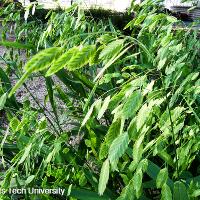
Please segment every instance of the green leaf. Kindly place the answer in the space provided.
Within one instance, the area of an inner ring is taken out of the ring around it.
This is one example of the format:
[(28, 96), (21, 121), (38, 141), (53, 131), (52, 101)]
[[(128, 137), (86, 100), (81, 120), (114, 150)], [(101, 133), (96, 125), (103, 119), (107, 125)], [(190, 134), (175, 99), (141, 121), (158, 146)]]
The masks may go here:
[(189, 82), (195, 79), (199, 76), (199, 72), (195, 72), (197, 73), (191, 73), (183, 80), (178, 88), (173, 95), (170, 100), (169, 105), (171, 107), (175, 104), (178, 98), (182, 93), (186, 87), (187, 84), (189, 84)]
[(101, 145), (100, 147), (99, 154), (99, 159), (101, 160), (105, 158), (106, 158), (107, 154), (108, 154), (109, 148), (108, 144), (107, 144), (105, 140)]
[(132, 161), (136, 164), (141, 160), (143, 152), (143, 142), (145, 134), (142, 134), (135, 143), (133, 147), (133, 155), (134, 161)]
[(16, 90), (20, 88), (21, 86), (26, 80), (31, 73), (40, 71), (45, 69), (51, 65), (51, 64), (57, 56), (61, 53), (62, 49), (63, 48), (57, 47), (52, 47), (39, 52), (39, 53), (32, 57), (31, 60), (29, 60), (25, 66), (25, 69), (26, 71), (21, 78), (13, 88), (9, 94), (9, 98), (10, 97), (14, 94)]
[(138, 163), (137, 170), (140, 170), (141, 169), (143, 173), (147, 171), (148, 165), (148, 160), (146, 158), (142, 160)]
[(198, 184), (200, 181), (200, 175), (198, 175), (198, 176), (186, 179), (186, 184), (188, 184), (188, 185), (192, 183), (193, 181), (194, 184)]
[(195, 198), (200, 196), (200, 189), (198, 189), (194, 191), (191, 195), (192, 197), (196, 197)]
[[(165, 130), (164, 129), (169, 127), (171, 123), (170, 120), (169, 110), (168, 109), (161, 115), (159, 124), (161, 128), (161, 130)], [(181, 115), (182, 113), (185, 109), (186, 108), (178, 106), (176, 107), (172, 110), (171, 111), (171, 116), (173, 123), (177, 123), (176, 122)]]
[(157, 155), (161, 158), (169, 165), (173, 167), (174, 167), (174, 162), (170, 154), (169, 154), (164, 150), (162, 150), (158, 152)]
[(103, 194), (106, 188), (107, 182), (108, 184), (109, 174), (109, 161), (110, 160), (106, 159), (103, 164), (101, 170), (99, 182), (98, 188), (98, 192), (100, 195), (104, 195)]
[(1, 111), (4, 107), (7, 99), (7, 93), (4, 93), (0, 98), (0, 109)]
[(127, 186), (123, 188), (123, 189), (120, 195), (117, 199), (118, 200), (134, 200), (135, 198), (134, 191), (133, 193), (134, 183), (135, 185), (133, 178), (132, 178)]
[(123, 112), (123, 115), (126, 119), (134, 116), (137, 111), (140, 107), (142, 103), (143, 99), (140, 91), (136, 91), (134, 92), (133, 92), (131, 96), (128, 98), (123, 107), (122, 114)]
[(170, 23), (174, 23), (178, 21), (176, 17), (170, 16), (166, 16), (166, 18)]
[(27, 71), (26, 74), (25, 72), (21, 78), (12, 89), (10, 92), (8, 97), (10, 98), (16, 91), (17, 90), (21, 87), (21, 85), (25, 82), (29, 75), (29, 74)]
[(162, 168), (158, 174), (156, 181), (157, 188), (162, 188), (163, 185), (167, 182), (168, 178), (168, 172), (167, 168), (164, 168), (163, 170)]
[(110, 96), (107, 96), (109, 97), (105, 97), (107, 98), (105, 99), (103, 104), (98, 114), (97, 120), (98, 119), (100, 119), (103, 115), (107, 109), (110, 101)]
[(4, 179), (2, 183), (1, 183), (3, 188), (8, 189), (10, 187), (11, 183), (11, 181), (13, 173), (13, 169), (11, 166), (10, 169), (8, 169)]
[(5, 87), (8, 92), (12, 87), (11, 81), (10, 80), (8, 76), (4, 70), (0, 67), (0, 78), (2, 83), (3, 89)]
[(139, 131), (145, 123), (149, 116), (151, 109), (151, 107), (149, 106), (146, 105), (148, 104), (144, 104), (139, 111), (137, 116), (137, 120), (136, 124), (137, 126), (137, 131)]
[(93, 104), (88, 111), (83, 120), (81, 126), (82, 127), (86, 124), (93, 112), (93, 111), (95, 104)]
[(51, 65), (51, 64), (58, 56), (62, 51), (63, 49), (60, 47), (52, 47), (41, 51), (35, 55), (26, 63), (25, 67), (24, 67), (26, 71), (30, 74), (31, 73), (40, 71), (45, 69)]
[(32, 182), (35, 177), (35, 175), (30, 175), (32, 176), (29, 176), (25, 182), (26, 186), (27, 185)]
[(53, 62), (51, 67), (49, 69), (46, 74), (46, 76), (50, 76), (66, 66), (70, 59), (78, 52), (78, 48), (76, 47), (74, 47), (70, 49), (59, 57), (58, 59)]
[(73, 91), (74, 93), (75, 91), (75, 95), (82, 96), (82, 97), (86, 97), (86, 92), (82, 84), (82, 82), (78, 81), (76, 80), (78, 79), (72, 79), (69, 75), (68, 71), (64, 70), (66, 69), (62, 69), (56, 73), (56, 75), (60, 80), (66, 87), (68, 89)]
[(146, 12), (145, 14), (138, 16), (134, 22), (134, 25), (137, 26), (141, 24), (141, 21), (142, 23), (147, 16)]
[[(159, 167), (155, 164), (149, 160), (148, 159), (148, 163), (147, 174), (154, 180), (156, 180), (159, 173), (161, 169), (159, 168), (161, 167)], [(168, 179), (167, 184), (171, 187), (169, 188), (173, 189), (174, 185), (173, 181), (170, 179)]]
[(169, 75), (173, 73), (171, 72), (173, 72), (180, 69), (181, 68), (182, 68), (187, 64), (183, 63), (180, 63), (176, 64), (175, 62), (175, 64), (168, 67), (167, 67), (165, 71), (166, 75)]
[[(144, 88), (143, 92), (143, 96), (147, 95), (149, 93), (153, 90), (153, 87), (155, 83), (155, 80), (153, 80), (149, 83), (148, 83), (146, 87)], [(152, 105), (154, 103), (152, 102), (151, 102)], [(150, 103), (149, 103), (149, 104), (150, 104)]]
[(176, 181), (174, 184), (174, 200), (189, 200), (189, 199), (186, 186), (185, 185), (185, 184), (180, 181)]
[(123, 100), (124, 100), (132, 95), (134, 91), (138, 89), (139, 88), (141, 88), (146, 81), (146, 76), (140, 76), (139, 78), (135, 79), (128, 83), (123, 86), (120, 92), (114, 95), (111, 100), (111, 107), (116, 107), (116, 105), (117, 105)]
[(88, 45), (86, 46), (85, 46), (80, 50), (71, 58), (67, 64), (66, 68), (70, 71), (74, 71), (74, 70), (82, 68), (84, 66), (89, 63), (90, 59), (93, 55), (94, 54), (96, 49), (95, 45)]
[(133, 118), (129, 124), (128, 128), (128, 132), (130, 139), (132, 139), (134, 142), (138, 137), (139, 131), (138, 133), (136, 123), (136, 118)]
[(32, 143), (30, 144), (24, 149), (24, 153), (19, 162), (18, 163), (18, 164), (22, 164), (26, 159), (28, 156), (30, 152), (32, 147)]
[(112, 42), (105, 46), (105, 47), (102, 51), (99, 56), (100, 59), (105, 60), (112, 58), (114, 56), (120, 52), (123, 46), (124, 41), (123, 39), (119, 39), (117, 40), (116, 40)]
[(15, 118), (12, 118), (9, 124), (9, 125), (13, 132), (16, 132), (18, 127), (20, 123), (19, 119), (17, 117), (13, 117)]
[[(10, 80), (8, 76), (0, 66), (0, 78), (2, 82), (2, 86), (6, 91), (8, 94), (9, 92), (12, 88), (12, 85)], [(13, 96), (9, 98), (8, 105), (10, 105), (16, 109), (20, 108), (19, 107), (17, 102), (15, 96)]]
[(136, 195), (137, 199), (138, 198), (141, 196), (142, 188), (142, 182), (143, 174), (141, 169), (139, 169), (139, 171), (138, 169), (134, 175), (133, 179), (134, 183), (134, 187)]
[[(81, 81), (84, 85), (85, 86), (89, 88), (89, 89), (93, 89), (94, 85), (95, 85), (92, 81), (88, 79), (87, 75), (82, 73), (83, 72), (73, 71), (75, 72), (71, 72), (73, 76), (74, 77)], [(101, 95), (101, 92), (97, 91), (95, 91), (99, 94), (100, 93)], [(98, 91), (98, 88), (97, 89)]]
[(109, 154), (108, 157), (112, 166), (114, 166), (114, 165), (118, 160), (125, 152), (128, 147), (129, 140), (128, 133), (126, 132), (124, 133), (123, 133), (116, 138), (112, 143), (109, 150)]
[(0, 41), (0, 46), (3, 46), (11, 48), (24, 49), (30, 49), (28, 50), (33, 49), (36, 47), (34, 45), (30, 44), (23, 44), (18, 42), (4, 41)]
[(53, 149), (48, 155), (46, 159), (45, 160), (45, 164), (46, 164), (50, 163), (52, 159), (55, 155), (55, 149)]
[(45, 79), (47, 91), (48, 93), (49, 99), (53, 112), (55, 116), (56, 123), (59, 124), (59, 119), (58, 114), (57, 110), (58, 112), (57, 108), (54, 95), (53, 85), (54, 83), (52, 79), (50, 78), (52, 77), (46, 77)]
[(82, 187), (86, 185), (87, 183), (87, 179), (84, 173), (82, 173), (79, 179), (79, 185)]
[(158, 64), (157, 68), (159, 69), (157, 70), (161, 70), (164, 66), (166, 64), (167, 58), (163, 58), (165, 59), (161, 59)]
[(131, 44), (130, 46), (129, 46), (122, 51), (118, 53), (120, 54), (115, 55), (110, 59), (109, 60), (105, 65), (100, 71), (96, 77), (95, 76), (94, 82), (95, 82), (101, 78), (106, 70), (117, 60), (129, 50), (132, 46)]
[(172, 195), (170, 187), (165, 183), (162, 187), (161, 194), (162, 195), (161, 200), (172, 200)]
[(121, 125), (121, 121), (119, 118), (118, 120), (114, 122), (111, 124), (105, 137), (105, 141), (101, 144), (99, 155), (100, 160), (106, 157), (108, 153), (109, 149), (109, 147), (115, 138), (120, 134)]
[(67, 196), (70, 196), (72, 187), (72, 184), (70, 184), (67, 191)]

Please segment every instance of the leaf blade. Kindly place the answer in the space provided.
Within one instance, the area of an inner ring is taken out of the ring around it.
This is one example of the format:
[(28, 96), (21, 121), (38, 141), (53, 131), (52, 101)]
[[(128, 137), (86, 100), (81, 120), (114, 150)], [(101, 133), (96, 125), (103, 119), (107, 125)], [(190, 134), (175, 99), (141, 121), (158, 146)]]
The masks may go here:
[(109, 177), (109, 159), (106, 159), (103, 164), (101, 170), (100, 177), (99, 181), (98, 190), (99, 195), (103, 195), (104, 191), (105, 191), (107, 183), (108, 183)]
[(4, 107), (7, 99), (7, 93), (4, 93), (0, 98), (0, 109), (1, 111)]
[(128, 133), (126, 132), (122, 134), (117, 137), (112, 143), (109, 150), (108, 159), (109, 159), (112, 166), (113, 167), (121, 156), (123, 155), (128, 147), (129, 140)]

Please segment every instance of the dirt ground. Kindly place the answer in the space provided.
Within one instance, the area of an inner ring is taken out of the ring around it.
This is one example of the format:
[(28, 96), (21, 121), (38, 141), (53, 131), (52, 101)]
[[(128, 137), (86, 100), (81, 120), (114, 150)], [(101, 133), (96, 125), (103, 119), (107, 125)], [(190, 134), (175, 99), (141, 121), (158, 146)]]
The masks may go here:
[[(45, 112), (48, 117), (53, 120), (51, 115), (48, 113), (52, 113), (52, 108), (50, 102), (45, 100), (45, 99), (47, 95), (46, 85), (44, 77), (43, 77), (38, 74), (39, 75), (34, 76), (34, 78), (30, 79), (25, 83), (27, 88), (26, 89), (23, 85), (16, 93), (16, 97), (18, 102), (22, 103), (26, 100), (30, 100), (31, 106), (35, 108), (39, 108), (38, 103), (39, 103), (41, 107), (45, 108), (46, 112)], [(56, 100), (57, 106), (59, 111), (59, 115), (62, 119), (62, 115), (64, 112), (64, 107), (63, 103), (58, 100)], [(4, 56), (9, 51), (6, 47), (0, 46), (0, 56)], [(20, 58), (24, 65), (25, 64), (27, 59), (26, 55), (24, 51), (21, 51), (21, 55)], [(15, 85), (18, 79), (13, 73), (10, 77), (9, 77), (13, 86)], [(6, 66), (5, 62), (1, 59), (0, 60), (0, 67), (4, 68), (5, 70)], [(7, 39), (7, 40), (12, 41), (15, 39), (12, 34), (8, 34)], [(69, 129), (69, 126), (64, 122), (65, 120), (63, 122), (63, 128), (64, 130)], [(53, 78), (55, 84), (60, 84), (59, 80), (54, 77)], [(1, 119), (2, 113), (0, 113), (0, 119), (2, 123), (3, 119)], [(37, 104), (35, 100), (33, 99), (37, 99), (38, 102)], [(0, 27), (0, 36), (1, 34), (1, 25)], [(15, 51), (16, 55), (19, 52)], [(30, 95), (33, 94), (34, 98)]]

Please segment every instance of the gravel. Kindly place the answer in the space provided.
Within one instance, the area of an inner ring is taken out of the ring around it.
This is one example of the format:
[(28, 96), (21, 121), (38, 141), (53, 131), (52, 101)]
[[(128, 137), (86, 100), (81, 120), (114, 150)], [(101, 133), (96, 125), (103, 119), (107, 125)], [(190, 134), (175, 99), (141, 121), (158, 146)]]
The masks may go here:
[[(46, 109), (45, 113), (48, 118), (54, 122), (55, 122), (55, 118), (54, 116), (52, 117), (53, 113), (51, 105), (49, 101), (45, 99), (48, 93), (46, 87), (46, 85), (44, 77), (40, 76), (36, 76), (31, 79), (26, 80), (26, 87), (28, 88), (29, 92), (27, 90), (23, 85), (16, 93), (16, 98), (18, 102), (22, 103), (26, 100), (30, 100), (31, 107), (35, 108), (39, 108), (38, 104), (33, 100), (36, 99), (40, 106)], [(69, 122), (71, 120), (66, 117), (65, 116), (66, 110), (66, 106), (58, 99), (55, 100), (57, 107), (58, 112), (58, 116), (62, 119), (59, 119), (62, 121), (61, 126), (63, 130), (67, 131), (71, 129), (72, 127)], [(0, 56), (4, 56), (7, 53), (8, 49), (2, 46), (0, 46)], [(18, 79), (13, 73), (10, 77), (9, 77), (13, 86), (15, 85)], [(25, 52), (20, 50), (21, 55), (20, 58), (24, 64), (26, 64), (25, 63), (27, 59)], [(1, 114), (0, 112), (0, 119), (3, 125), (5, 126), (5, 117), (2, 112)], [(16, 40), (15, 39), (12, 34), (8, 34), (7, 36), (7, 40), (12, 41)], [(62, 83), (55, 77), (53, 77), (53, 82), (54, 80), (55, 85), (58, 84), (62, 86)], [(4, 61), (0, 59), (0, 67), (6, 68), (5, 62)], [(1, 25), (0, 27), (0, 36), (1, 34)], [(18, 52), (16, 49), (15, 53), (18, 54)], [(31, 95), (31, 93), (34, 97), (34, 99)]]

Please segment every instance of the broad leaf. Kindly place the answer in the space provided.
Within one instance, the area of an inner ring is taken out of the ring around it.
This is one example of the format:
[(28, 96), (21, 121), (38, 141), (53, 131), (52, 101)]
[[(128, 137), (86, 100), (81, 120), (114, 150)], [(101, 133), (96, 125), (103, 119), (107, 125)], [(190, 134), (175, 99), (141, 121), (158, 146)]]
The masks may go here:
[(88, 111), (83, 120), (81, 126), (82, 127), (85, 125), (91, 116), (92, 115), (95, 104), (93, 104)]
[(22, 164), (26, 159), (29, 155), (32, 147), (32, 143), (30, 144), (24, 149), (24, 153), (21, 158), (19, 162), (18, 163), (18, 164)]
[(134, 175), (133, 179), (134, 183), (134, 187), (137, 199), (138, 198), (141, 196), (142, 189), (141, 191), (142, 187), (142, 182), (143, 174), (141, 169), (139, 169), (139, 171), (138, 169)]
[(29, 176), (25, 182), (26, 186), (27, 185), (33, 181), (35, 177), (35, 175), (30, 175), (32, 176)]
[(172, 195), (170, 187), (165, 183), (162, 187), (161, 194), (162, 195), (161, 200), (172, 200)]
[(135, 195), (133, 191), (134, 185), (135, 184), (133, 178), (132, 178), (127, 186), (123, 188), (122, 193), (121, 191), (120, 197), (117, 198), (117, 200), (133, 200), (135, 199)]
[(163, 185), (167, 182), (168, 176), (168, 172), (167, 168), (165, 168), (161, 170), (160, 171), (158, 174), (156, 181), (157, 188), (162, 188)]
[(109, 150), (109, 154), (108, 157), (112, 166), (114, 166), (118, 160), (125, 152), (128, 147), (129, 140), (128, 133), (126, 132), (124, 133), (123, 133), (116, 138), (112, 143)]
[(109, 178), (109, 161), (110, 160), (106, 159), (103, 164), (101, 170), (99, 182), (98, 188), (98, 192), (100, 195), (104, 195), (103, 194), (106, 188), (107, 183)]
[(100, 54), (99, 58), (105, 60), (112, 58), (114, 56), (119, 53), (120, 50), (122, 49), (124, 41), (123, 39), (120, 39), (116, 40), (112, 42), (107, 45), (106, 46), (102, 51)]
[(58, 56), (62, 51), (63, 49), (59, 47), (52, 47), (41, 51), (30, 59), (24, 67), (26, 71), (30, 73), (35, 72), (37, 72), (45, 69), (50, 66), (50, 65), (54, 60), (54, 59), (58, 57)]
[(16, 91), (17, 90), (19, 89), (26, 80), (28, 78), (29, 74), (27, 71), (26, 74), (25, 72), (21, 78), (12, 89), (10, 92), (8, 97), (10, 98)]
[(200, 189), (198, 189), (194, 191), (191, 196), (197, 198), (195, 197), (199, 197), (200, 195)]
[(190, 200), (189, 199), (186, 186), (185, 185), (183, 182), (178, 181), (174, 183), (174, 200), (184, 200), (182, 199), (186, 200)]
[(77, 69), (81, 68), (87, 64), (89, 63), (90, 59), (93, 55), (94, 54), (96, 49), (95, 46), (96, 45), (89, 45), (85, 46), (80, 50), (71, 58), (67, 64), (66, 68), (70, 71), (73, 71)]
[(2, 110), (3, 109), (7, 99), (7, 93), (4, 93), (0, 98), (0, 110)]
[(24, 49), (33, 49), (36, 47), (34, 45), (30, 44), (25, 44), (17, 42), (5, 41), (0, 41), (0, 46), (3, 46), (11, 48)]
[(110, 96), (107, 96), (109, 97), (105, 97), (107, 98), (105, 99), (103, 104), (98, 114), (98, 117), (96, 118), (100, 119), (101, 118), (108, 107), (110, 100)]
[(142, 134), (135, 143), (133, 147), (133, 157), (134, 161), (133, 161), (135, 164), (139, 162), (142, 157), (143, 151), (143, 142), (145, 134)]
[(137, 124), (136, 122), (137, 127), (137, 131), (139, 131), (145, 123), (148, 118), (151, 111), (151, 107), (146, 104), (144, 104), (139, 111), (137, 117)]
[(123, 115), (126, 119), (134, 116), (137, 111), (140, 107), (142, 103), (142, 101), (143, 99), (140, 91), (134, 91), (136, 92), (132, 92), (134, 93), (128, 98), (123, 107), (122, 114), (123, 112)]
[(52, 47), (39, 52), (39, 53), (32, 57), (31, 60), (29, 60), (25, 66), (25, 69), (26, 71), (21, 78), (16, 84), (13, 88), (9, 94), (9, 97), (11, 97), (13, 93), (14, 94), (16, 90), (20, 88), (20, 87), (26, 80), (31, 73), (40, 71), (45, 69), (51, 65), (51, 64), (57, 56), (61, 53), (62, 49), (63, 48), (57, 47)]
[(99, 158), (102, 159), (106, 157), (108, 153), (109, 149), (109, 147), (113, 141), (120, 133), (121, 124), (121, 120), (119, 118), (117, 121), (113, 122), (109, 128), (107, 133), (105, 137), (105, 141), (101, 144), (99, 155)]
[[(155, 164), (149, 160), (148, 159), (148, 163), (147, 174), (154, 180), (156, 180), (159, 173), (161, 169)], [(173, 181), (170, 179), (168, 179), (167, 184), (169, 185), (170, 189), (173, 189), (174, 185)]]
[(49, 69), (46, 74), (46, 76), (50, 76), (66, 66), (70, 59), (78, 52), (78, 48), (77, 47), (73, 47), (73, 48), (69, 50), (65, 53), (61, 55), (58, 59), (53, 62), (51, 67)]

